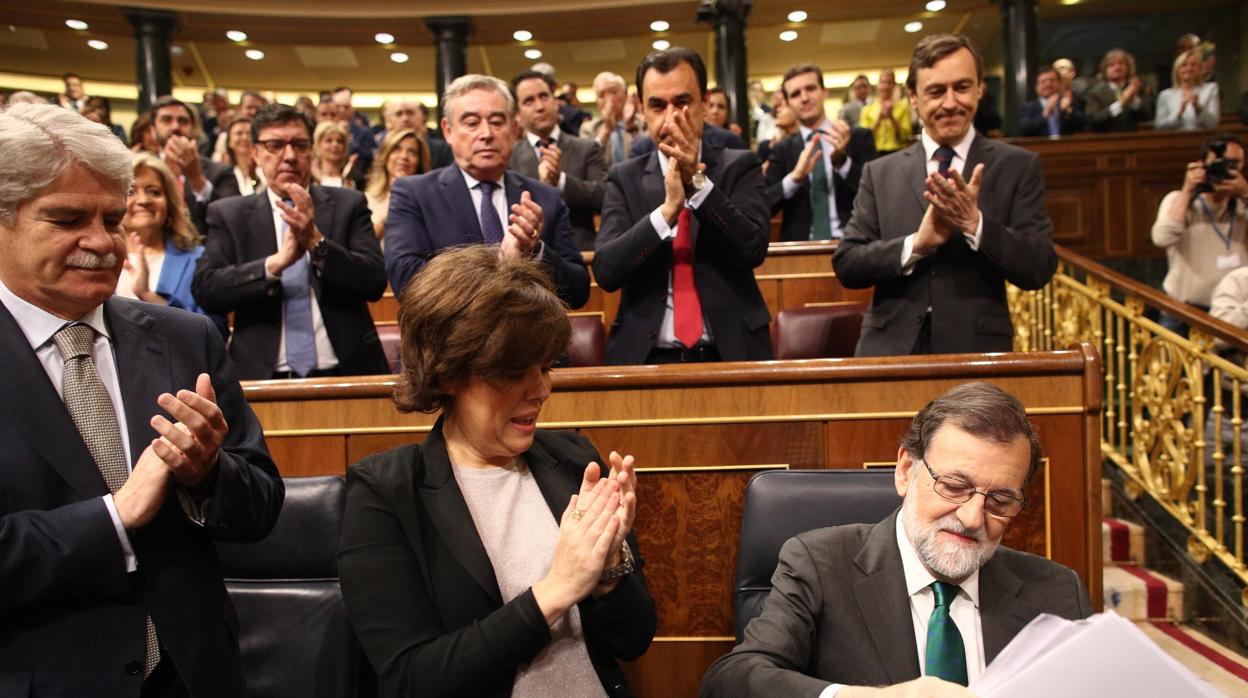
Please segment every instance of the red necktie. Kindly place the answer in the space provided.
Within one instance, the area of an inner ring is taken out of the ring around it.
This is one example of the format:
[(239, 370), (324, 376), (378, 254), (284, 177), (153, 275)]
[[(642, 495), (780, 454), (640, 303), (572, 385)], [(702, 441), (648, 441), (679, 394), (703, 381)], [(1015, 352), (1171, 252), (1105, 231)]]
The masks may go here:
[(695, 346), (702, 336), (703, 325), (700, 301), (694, 279), (691, 231), (691, 210), (682, 207), (678, 219), (677, 235), (673, 245), (673, 275), (672, 280), (674, 312), (674, 327), (676, 338), (687, 348)]

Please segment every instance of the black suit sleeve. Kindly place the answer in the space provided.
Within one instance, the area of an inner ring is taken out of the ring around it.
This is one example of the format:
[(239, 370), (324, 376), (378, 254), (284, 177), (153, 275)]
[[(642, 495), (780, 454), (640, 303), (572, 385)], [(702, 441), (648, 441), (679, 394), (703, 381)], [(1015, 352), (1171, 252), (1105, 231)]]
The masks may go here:
[[(1039, 158), (1033, 153), (1020, 151), (1025, 162), (1003, 162), (998, 165), (1021, 169), (1022, 175), (1017, 179), (1013, 191), (1007, 195), (1010, 205), (1008, 221), (998, 221), (984, 214), (979, 254), (992, 265), (1012, 284), (1024, 290), (1036, 290), (1046, 285), (1056, 271), (1057, 258), (1052, 239), (1052, 226), (1045, 207), (1045, 186)], [(992, 177), (986, 170), (985, 177)]]
[(1019, 131), (1021, 136), (1043, 136), (1048, 134), (1046, 120), (1043, 115), (1043, 105), (1037, 101), (1032, 101), (1024, 104), (1019, 115)]
[(432, 256), (434, 251), (425, 223), (422, 205), (413, 185), (406, 179), (399, 179), (392, 187), (385, 232), (384, 266), (391, 288), (396, 296), (400, 296), (410, 280), (417, 275)]
[(357, 192), (350, 192), (351, 207), (347, 216), (345, 244), (326, 235), (327, 255), (318, 272), (322, 282), (357, 296), (366, 301), (376, 301), (383, 295), (386, 285), (385, 262), (371, 222), (370, 213), (364, 196)]
[[(560, 197), (555, 197), (554, 211), (543, 210), (543, 229), (542, 242), (544, 250), (541, 259), (543, 265), (548, 269), (560, 296), (572, 310), (584, 306), (589, 296), (589, 275), (581, 254), (574, 245), (569, 211), (567, 206)], [(545, 219), (553, 213), (551, 220)]]
[(245, 304), (260, 301), (277, 296), (281, 292), (280, 279), (266, 279), (264, 257), (239, 263), (239, 255), (233, 230), (237, 229), (240, 234), (247, 235), (253, 232), (245, 230), (245, 211), (240, 207), (228, 206), (232, 201), (211, 204), (208, 215), (208, 233), (203, 254), (198, 261), (192, 283), (192, 293), (197, 303), (208, 312), (223, 315)]
[[(775, 214), (783, 207), (785, 200), (782, 180), (790, 173), (797, 159), (792, 153), (794, 144), (801, 141), (790, 142), (787, 138), (770, 148), (767, 171), (765, 177), (765, 190), (768, 205), (771, 213)], [(795, 196), (800, 195), (801, 188)], [(800, 187), (806, 186), (804, 181)]]
[(591, 142), (586, 153), (583, 175), (565, 171), (566, 177), (563, 192), (563, 198), (570, 207), (587, 208), (600, 212), (605, 195), (607, 170), (603, 157), (601, 146), (596, 142)]

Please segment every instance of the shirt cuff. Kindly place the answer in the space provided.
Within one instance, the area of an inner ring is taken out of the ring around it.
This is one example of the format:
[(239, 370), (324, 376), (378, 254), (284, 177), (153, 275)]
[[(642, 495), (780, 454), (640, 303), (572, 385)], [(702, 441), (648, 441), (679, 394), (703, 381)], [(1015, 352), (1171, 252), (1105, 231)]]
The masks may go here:
[(661, 213), (662, 207), (660, 206), (652, 211), (649, 217), (652, 226), (658, 235), (660, 242), (675, 238), (677, 231), (669, 225)]
[(696, 210), (707, 197), (714, 187), (713, 182), (708, 178), (705, 184), (702, 188), (686, 199), (686, 207)]
[(852, 165), (852, 158), (847, 156), (845, 161), (842, 166), (834, 170), (836, 174), (839, 174), (843, 178), (848, 178), (850, 169)]
[(1123, 111), (1123, 104), (1119, 101), (1115, 101), (1109, 105), (1109, 111), (1112, 117), (1116, 117), (1120, 115)]
[(817, 698), (833, 698), (844, 685), (833, 683), (828, 686), (819, 694)]
[(197, 202), (204, 203), (209, 200), (213, 191), (213, 183), (205, 177), (205, 186), (199, 191), (194, 191), (192, 192)]
[(560, 172), (559, 178), (557, 183), (557, 187), (562, 193), (565, 189), (566, 181), (566, 172)]
[(912, 274), (914, 265), (925, 256), (916, 254), (913, 249), (917, 232), (906, 237), (903, 242), (901, 258), (901, 267), (903, 276), (908, 276)]
[(978, 251), (982, 240), (983, 227), (984, 223), (984, 217), (981, 210), (976, 230), (973, 235), (971, 234), (963, 233), (970, 248), (974, 251)]
[(782, 180), (782, 187), (783, 195), (786, 200), (792, 198), (798, 189), (800, 185), (794, 181), (791, 174), (788, 174)]
[(206, 520), (205, 507), (206, 497), (192, 494), (184, 488), (180, 487), (175, 487), (179, 503), (185, 515), (190, 522), (202, 528)]
[(137, 559), (115, 504), (112, 493), (103, 497), (103, 501), (111, 519), (123, 552), (126, 572), (130, 573), (137, 570)]

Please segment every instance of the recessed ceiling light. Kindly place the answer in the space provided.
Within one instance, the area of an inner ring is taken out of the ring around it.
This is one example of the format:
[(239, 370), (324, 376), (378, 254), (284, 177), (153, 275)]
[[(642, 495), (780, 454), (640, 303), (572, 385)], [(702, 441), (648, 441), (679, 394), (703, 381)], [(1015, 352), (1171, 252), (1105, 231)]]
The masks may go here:
[(396, 63), (404, 63), (408, 61), (410, 57), (407, 53), (401, 52), (394, 52), (390, 54), (390, 60)]
[(65, 23), (70, 29), (81, 31), (87, 30), (89, 27), (88, 23), (84, 21), (76, 19), (68, 19)]
[(524, 55), (527, 59), (534, 60), (541, 58), (543, 54), (541, 50), (535, 48), (531, 48), (524, 51)]
[(667, 50), (671, 45), (669, 41), (663, 39), (659, 39), (652, 42), (652, 47), (656, 50), (662, 51), (663, 50)]
[(177, 45), (170, 46), (170, 54), (176, 57), (182, 55), (184, 50), (181, 46)]
[(808, 12), (801, 10), (796, 10), (789, 13), (787, 17), (790, 22), (799, 23), (806, 21), (808, 17)]
[(87, 45), (91, 48), (97, 50), (105, 50), (109, 48), (109, 44), (104, 41), (96, 39), (92, 39), (87, 42)]
[(376, 42), (383, 44), (391, 44), (395, 42), (395, 38), (393, 34), (383, 32), (377, 33), (374, 37)]
[(1061, 0), (1061, 4), (1066, 5), (1071, 5), (1080, 4), (1078, 3), (1082, 0)]
[(228, 39), (235, 42), (242, 42), (247, 40), (248, 36), (245, 32), (237, 30), (230, 30), (225, 33)]
[(523, 42), (531, 40), (533, 38), (533, 34), (529, 31), (525, 30), (517, 30), (513, 33), (513, 37), (516, 41)]
[(657, 20), (650, 23), (650, 30), (657, 32), (663, 32), (668, 31), (670, 27), (670, 23), (666, 21), (662, 20)]
[(786, 42), (792, 42), (798, 38), (798, 33), (793, 30), (784, 30), (779, 35), (780, 40)]
[(926, 10), (930, 12), (938, 12), (946, 8), (947, 4), (945, 0), (931, 0), (925, 4)]
[(922, 30), (923, 26), (922, 22), (918, 21), (913, 21), (904, 25), (904, 31), (908, 33), (914, 33), (918, 32)]
[(249, 49), (245, 51), (244, 55), (249, 59), (257, 61), (261, 60), (265, 58), (265, 54), (263, 51), (256, 49)]

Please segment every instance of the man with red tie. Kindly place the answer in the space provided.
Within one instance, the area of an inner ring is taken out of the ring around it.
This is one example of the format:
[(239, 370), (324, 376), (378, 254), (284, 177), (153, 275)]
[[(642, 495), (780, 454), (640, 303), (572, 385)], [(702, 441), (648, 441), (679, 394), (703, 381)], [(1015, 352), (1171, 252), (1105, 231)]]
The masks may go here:
[(681, 47), (650, 53), (638, 66), (636, 83), (649, 133), (659, 141), (659, 151), (615, 165), (610, 171), (593, 263), (594, 278), (605, 292), (623, 288), (618, 315), (611, 329), (606, 352), (607, 364), (676, 363), (680, 362), (766, 360), (772, 357), (769, 329), (770, 316), (752, 272), (766, 257), (769, 234), (769, 218), (760, 163), (754, 152), (709, 146), (701, 140), (707, 84), (705, 64), (696, 52)]

